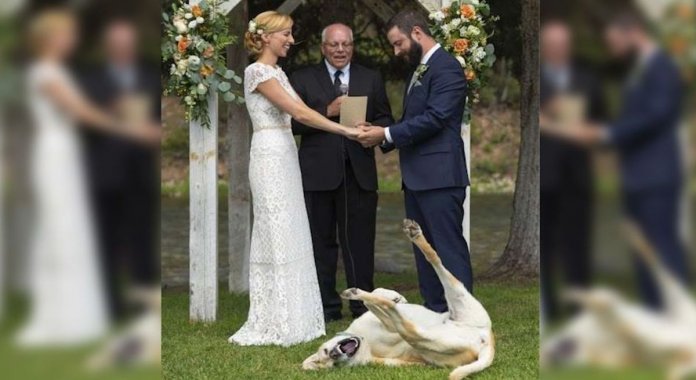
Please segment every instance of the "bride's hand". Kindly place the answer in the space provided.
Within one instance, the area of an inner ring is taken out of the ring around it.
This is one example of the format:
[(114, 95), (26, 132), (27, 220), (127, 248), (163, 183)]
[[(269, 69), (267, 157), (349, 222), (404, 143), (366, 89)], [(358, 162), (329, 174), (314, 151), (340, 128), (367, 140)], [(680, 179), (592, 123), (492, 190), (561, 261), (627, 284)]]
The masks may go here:
[(344, 127), (344, 136), (352, 140), (358, 141), (357, 140), (360, 133), (361, 133), (360, 129), (356, 128), (350, 128)]

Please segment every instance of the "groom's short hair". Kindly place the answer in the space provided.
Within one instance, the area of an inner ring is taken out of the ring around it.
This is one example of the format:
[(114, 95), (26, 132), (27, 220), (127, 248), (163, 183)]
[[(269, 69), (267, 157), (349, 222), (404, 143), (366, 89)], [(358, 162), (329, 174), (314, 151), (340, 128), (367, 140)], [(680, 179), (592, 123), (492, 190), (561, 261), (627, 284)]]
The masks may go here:
[(427, 36), (432, 36), (428, 24), (428, 22), (424, 14), (415, 10), (405, 10), (398, 13), (390, 19), (386, 26), (387, 32), (396, 26), (403, 34), (409, 35), (413, 31), (414, 27), (419, 27)]

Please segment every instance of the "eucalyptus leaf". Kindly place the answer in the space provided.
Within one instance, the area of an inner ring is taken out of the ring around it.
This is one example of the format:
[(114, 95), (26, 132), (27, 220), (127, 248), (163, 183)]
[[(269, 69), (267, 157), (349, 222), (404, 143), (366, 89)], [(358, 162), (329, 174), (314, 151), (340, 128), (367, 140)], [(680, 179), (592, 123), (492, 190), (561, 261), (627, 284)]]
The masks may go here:
[(226, 92), (225, 94), (224, 92), (223, 98), (225, 102), (231, 102), (235, 100), (236, 98), (236, 96), (231, 92)]
[(230, 70), (226, 70), (224, 74), (224, 78), (229, 80), (233, 78), (235, 75), (234, 71)]
[(221, 82), (218, 86), (219, 91), (223, 92), (224, 93), (228, 92), (231, 88), (231, 86), (229, 82)]
[(237, 84), (242, 84), (242, 78), (238, 76), (236, 76), (235, 75), (234, 80)]

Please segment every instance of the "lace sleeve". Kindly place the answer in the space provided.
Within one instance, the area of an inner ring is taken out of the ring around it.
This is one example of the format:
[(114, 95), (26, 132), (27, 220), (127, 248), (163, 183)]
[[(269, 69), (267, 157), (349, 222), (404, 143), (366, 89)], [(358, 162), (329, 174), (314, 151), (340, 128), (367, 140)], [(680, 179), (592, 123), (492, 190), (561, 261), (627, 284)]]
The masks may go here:
[(271, 67), (263, 64), (254, 63), (245, 69), (245, 76), (244, 81), (246, 90), (250, 93), (256, 89), (258, 85), (274, 77), (274, 74)]

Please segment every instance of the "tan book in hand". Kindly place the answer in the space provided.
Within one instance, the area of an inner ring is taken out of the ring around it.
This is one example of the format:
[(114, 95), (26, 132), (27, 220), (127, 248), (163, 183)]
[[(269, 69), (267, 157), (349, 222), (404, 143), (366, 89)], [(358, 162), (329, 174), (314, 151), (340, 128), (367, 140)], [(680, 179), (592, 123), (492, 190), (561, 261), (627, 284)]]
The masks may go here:
[(340, 124), (349, 127), (355, 127), (357, 123), (366, 121), (367, 104), (368, 96), (346, 96), (341, 103), (340, 114)]

